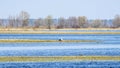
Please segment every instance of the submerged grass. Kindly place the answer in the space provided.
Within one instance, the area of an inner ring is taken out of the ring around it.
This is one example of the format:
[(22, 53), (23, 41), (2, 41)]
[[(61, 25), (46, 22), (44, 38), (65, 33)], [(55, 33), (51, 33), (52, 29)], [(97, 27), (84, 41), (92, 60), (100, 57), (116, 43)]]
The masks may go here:
[(55, 40), (36, 40), (24, 39), (0, 39), (0, 42), (3, 42), (1, 43), (6, 42), (98, 42), (94, 40), (61, 40), (63, 41)]
[(19, 56), (20, 57), (14, 56), (9, 56), (11, 57), (7, 56), (3, 57), (1, 55), (0, 60), (0, 62), (54, 62), (67, 61), (105, 61), (103, 60), (108, 61), (120, 61), (120, 56), (28, 56), (30, 57), (26, 56), (28, 57), (22, 56), (21, 57)]

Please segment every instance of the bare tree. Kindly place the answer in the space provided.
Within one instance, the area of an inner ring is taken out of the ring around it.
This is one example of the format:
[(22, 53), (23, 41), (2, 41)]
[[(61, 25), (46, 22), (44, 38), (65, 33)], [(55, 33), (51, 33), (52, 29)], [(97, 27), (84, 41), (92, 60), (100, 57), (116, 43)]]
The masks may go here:
[(46, 25), (48, 29), (51, 29), (53, 24), (53, 21), (52, 16), (48, 15), (50, 16), (47, 16), (45, 20), (46, 20)]
[(42, 22), (43, 23), (41, 18), (37, 19), (36, 19), (34, 23), (34, 27), (37, 28), (41, 27), (39, 26), (43, 26)]
[(113, 20), (113, 24), (112, 22), (114, 28), (115, 26), (116, 28), (120, 27), (120, 15), (116, 15), (114, 19)]
[(21, 27), (21, 21), (18, 16), (17, 18), (16, 16), (15, 21), (15, 27), (17, 28)]
[(94, 20), (93, 21), (91, 24), (91, 27), (95, 28), (99, 28), (103, 26), (102, 20), (98, 19)]
[(61, 18), (58, 18), (58, 24), (57, 28), (64, 28), (65, 26), (65, 19), (63, 17), (59, 17)]
[(23, 11), (20, 13), (19, 19), (21, 20), (21, 26), (23, 27), (27, 27), (29, 23), (29, 18), (30, 16), (27, 12)]
[(78, 22), (76, 17), (70, 17), (69, 16), (68, 21), (70, 25), (70, 28), (78, 28), (79, 26)]
[(2, 18), (1, 20), (0, 18), (0, 28), (4, 26), (3, 23), (4, 23)]
[(78, 19), (79, 26), (80, 28), (84, 28), (88, 26), (87, 19), (85, 16), (79, 16)]
[(105, 28), (109, 27), (107, 25), (107, 20), (102, 20), (103, 26), (101, 27)]
[(15, 21), (14, 17), (10, 16), (9, 15), (9, 19), (7, 20), (9, 20), (8, 25), (9, 28), (13, 28), (15, 23)]

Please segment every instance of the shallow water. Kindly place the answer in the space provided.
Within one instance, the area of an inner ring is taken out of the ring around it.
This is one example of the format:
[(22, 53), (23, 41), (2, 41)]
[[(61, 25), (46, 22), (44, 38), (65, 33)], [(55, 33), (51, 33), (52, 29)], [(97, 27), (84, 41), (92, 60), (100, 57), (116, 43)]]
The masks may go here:
[(16, 48), (12, 49), (0, 50), (0, 56), (120, 56), (120, 48), (113, 48), (115, 49), (111, 48), (106, 48), (102, 49), (104, 48), (100, 49), (102, 48), (94, 49), (88, 49), (90, 48), (86, 49), (24, 49), (26, 48), (22, 49), (14, 49)]
[(91, 55), (95, 56), (93, 55), (108, 56), (120, 56), (120, 43), (119, 38), (120, 40), (120, 35), (116, 34), (118, 35), (110, 34), (99, 34), (101, 35), (95, 34), (0, 34), (0, 39), (6, 38), (9, 39), (34, 39), (51, 40), (57, 40), (58, 38), (62, 38), (66, 40), (96, 40), (101, 41), (100, 43), (92, 42), (68, 42), (70, 43), (64, 42), (44, 42), (38, 43), (40, 42), (32, 43), (0, 43), (0, 56), (72, 56), (87, 55)]
[(83, 61), (79, 62), (33, 62), (35, 63), (31, 62), (19, 63), (18, 62), (6, 63), (0, 63), (0, 68), (120, 68), (120, 62), (118, 61)]
[[(59, 38), (63, 38), (65, 40), (95, 40), (100, 41), (99, 43), (93, 42), (73, 42), (68, 43), (66, 42), (54, 42), (30, 43), (0, 43), (0, 56), (83, 56), (81, 55), (88, 56), (120, 56), (120, 35), (118, 34), (99, 34), (101, 35), (93, 34), (0, 34), (0, 39), (33, 39), (50, 40), (58, 40)], [(52, 68), (87, 68), (108, 68), (112, 67), (115, 68), (119, 68), (120, 66), (120, 62), (118, 61), (83, 61), (78, 62), (72, 61), (74, 62), (32, 62), (34, 63), (29, 62), (23, 63), (24, 62), (17, 63), (19, 62), (11, 62), (7, 63), (3, 62), (0, 63), (0, 68), (49, 68), (47, 67)]]
[[(120, 40), (119, 42), (120, 38), (120, 35), (118, 34), (0, 34), (0, 39), (33, 39), (48, 40), (58, 40), (59, 38), (63, 38), (65, 40), (92, 40), (99, 41), (99, 43), (110, 44), (120, 44)], [(96, 44), (98, 44), (97, 42)]]

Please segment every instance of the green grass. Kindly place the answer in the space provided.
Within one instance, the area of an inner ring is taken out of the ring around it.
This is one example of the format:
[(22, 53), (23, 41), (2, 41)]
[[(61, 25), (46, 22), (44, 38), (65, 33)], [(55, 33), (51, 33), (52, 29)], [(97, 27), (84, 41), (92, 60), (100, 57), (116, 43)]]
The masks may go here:
[(31, 56), (27, 57), (23, 57), (25, 56), (18, 57), (14, 56), (13, 58), (12, 56), (10, 57), (6, 56), (2, 57), (1, 55), (0, 60), (0, 62), (54, 62), (67, 61), (105, 61), (103, 60), (108, 61), (120, 61), (120, 56), (47, 56), (49, 57), (45, 56), (41, 56), (37, 57), (38, 56), (29, 57)]

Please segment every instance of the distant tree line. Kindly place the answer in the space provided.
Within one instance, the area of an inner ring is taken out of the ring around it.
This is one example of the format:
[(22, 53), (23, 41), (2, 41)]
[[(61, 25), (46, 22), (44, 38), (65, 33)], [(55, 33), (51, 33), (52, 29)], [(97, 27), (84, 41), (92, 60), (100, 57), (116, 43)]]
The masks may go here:
[(61, 17), (57, 19), (53, 19), (52, 16), (47, 16), (47, 17), (43, 19), (44, 18), (32, 19), (34, 20), (30, 19), (30, 16), (28, 12), (23, 11), (17, 16), (9, 16), (9, 18), (5, 21), (2, 19), (0, 19), (0, 28), (45, 28), (50, 29), (54, 28), (58, 29), (67, 28), (77, 28), (75, 29), (80, 28), (119, 28), (120, 26), (120, 15), (116, 15), (112, 21), (111, 25), (107, 25), (109, 24), (107, 23), (103, 20), (99, 19), (97, 19), (89, 21), (87, 18), (87, 17), (84, 16), (74, 17), (75, 16), (67, 18)]

